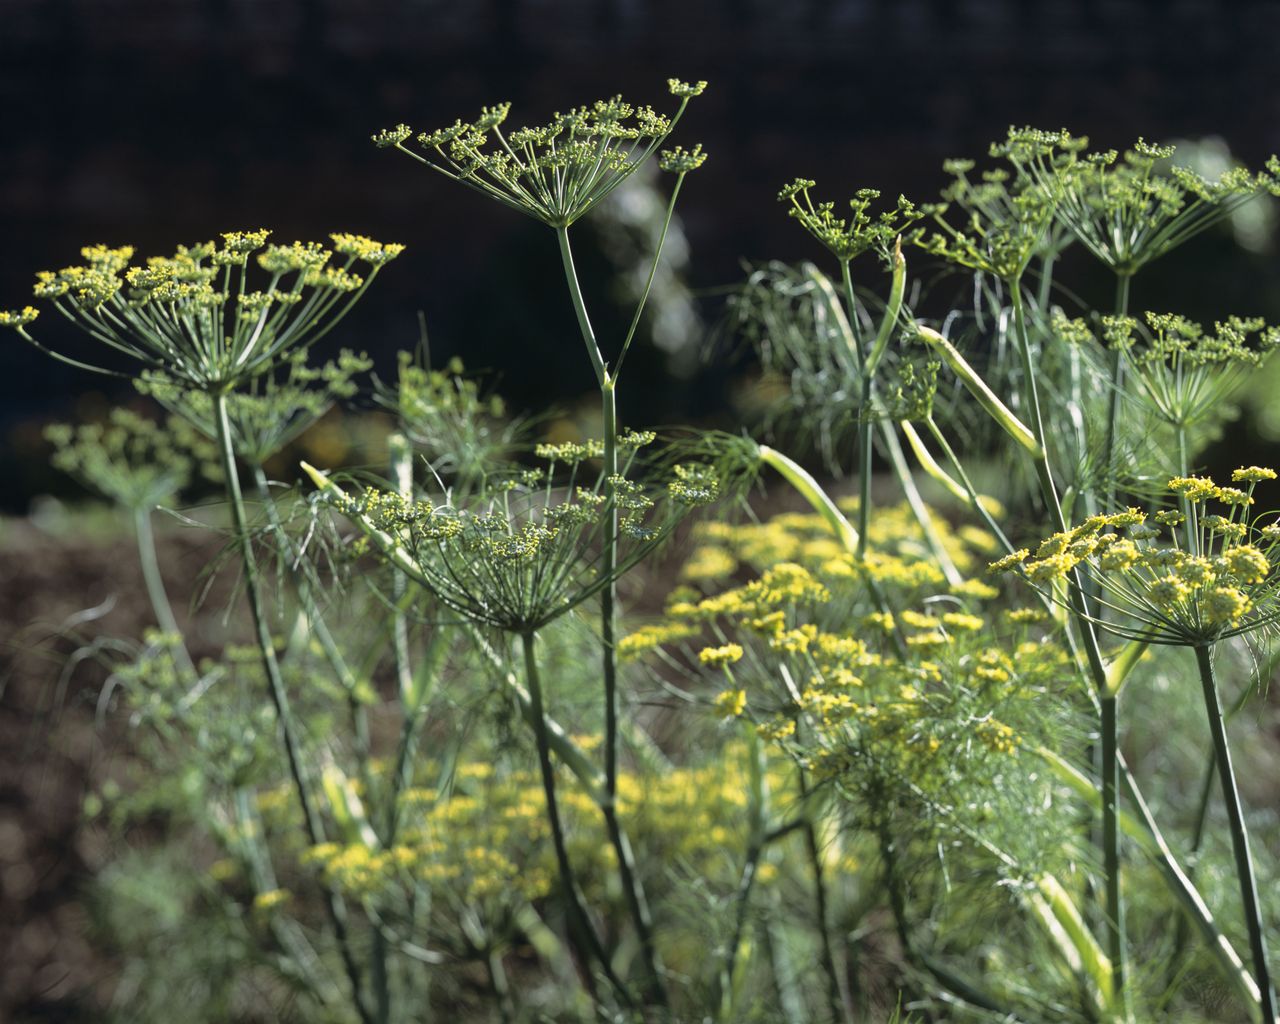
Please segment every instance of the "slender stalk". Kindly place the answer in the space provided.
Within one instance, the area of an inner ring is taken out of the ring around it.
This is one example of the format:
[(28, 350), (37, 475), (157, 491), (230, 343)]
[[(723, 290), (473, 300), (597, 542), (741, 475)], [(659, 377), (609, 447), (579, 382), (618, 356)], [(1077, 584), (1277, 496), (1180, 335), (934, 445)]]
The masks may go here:
[(194, 679), (198, 674), (186, 646), (167, 594), (160, 569), (151, 517), (151, 509), (137, 506), (133, 511), (135, 534), (141, 568), (147, 593), (158, 625), (163, 632), (176, 639), (172, 652), (180, 670)]
[(871, 374), (864, 371), (869, 368), (857, 330), (857, 304), (848, 260), (841, 260), (841, 274), (852, 344), (848, 346), (854, 361), (855, 368), (862, 377), (861, 397), (856, 440), (859, 462), (859, 506), (857, 558), (865, 558), (871, 501), (870, 494), (870, 471), (873, 447), (872, 423), (870, 418), (871, 408)]
[[(1210, 760), (1206, 766), (1196, 807), (1196, 815), (1188, 855), (1189, 861), (1188, 876), (1193, 878), (1207, 825), (1209, 808), (1213, 787), (1217, 772), (1216, 761)], [(1227, 725), (1248, 702), (1252, 692), (1262, 680), (1269, 679), (1276, 664), (1280, 659), (1280, 654), (1273, 654), (1252, 674), (1249, 686), (1245, 687), (1236, 701), (1224, 714)], [(1187, 938), (1187, 922), (1180, 916), (1174, 942), (1174, 952), (1171, 959), (1176, 963), (1179, 959)]]
[[(626, 987), (616, 974), (583, 904), (569, 858), (566, 840), (558, 803), (542, 689), (536, 658), (534, 632), (521, 633), (525, 669), (544, 795), (563, 896), (571, 934), (578, 934), (588, 947), (586, 952), (599, 962), (606, 976), (624, 1002), (632, 1002)], [(587, 967), (586, 974), (589, 980), (590, 972)]]
[(859, 560), (865, 559), (868, 537), (872, 499), (871, 494), (874, 424), (872, 418), (872, 380), (869, 374), (865, 374), (862, 384), (862, 399), (859, 414), (858, 439), (860, 447), (859, 454), (859, 498), (858, 527), (859, 537), (857, 556)]
[(849, 260), (841, 260), (841, 272), (844, 297), (847, 308), (847, 314), (848, 334), (845, 339), (845, 343), (854, 364), (853, 369), (860, 375), (862, 371), (863, 361), (862, 345), (857, 333), (857, 304), (851, 274)]
[[(1115, 442), (1118, 422), (1121, 390), (1123, 386), (1126, 368), (1125, 353), (1117, 347), (1112, 354), (1111, 376), (1104, 450), (1106, 458), (1106, 507), (1110, 509), (1115, 506), (1116, 486), (1113, 462)], [(1129, 273), (1118, 273), (1116, 285), (1115, 316), (1120, 317), (1127, 315), (1131, 277)]]
[[(1194, 507), (1187, 499), (1185, 493), (1179, 493), (1179, 507), (1184, 519), (1184, 535), (1188, 554), (1197, 554), (1196, 539), (1197, 527)], [(1178, 476), (1187, 476), (1190, 472), (1190, 460), (1185, 426), (1181, 422), (1175, 427), (1178, 452)]]
[(1125, 979), (1125, 914), (1121, 888), (1121, 872), (1119, 856), (1120, 840), (1118, 813), (1118, 755), (1117, 697), (1103, 695), (1101, 699), (1100, 723), (1102, 746), (1103, 853), (1107, 900), (1106, 928), (1108, 943), (1108, 954), (1113, 968), (1113, 988), (1122, 1014), (1126, 1012), (1124, 991)]
[[(216, 431), (227, 495), (232, 513), (233, 527), (240, 552), (247, 599), (271, 699), (283, 737), (288, 768), (301, 809), (310, 846), (317, 846), (325, 841), (323, 823), (308, 786), (302, 761), (301, 746), (262, 603), (260, 578), (247, 525), (244, 503), (237, 470), (228, 413), (227, 392), (220, 391), (213, 394)], [(327, 907), (352, 992), (353, 1004), (363, 1024), (376, 1024), (365, 1002), (363, 981), (350, 944), (346, 906), (341, 896), (332, 890), (327, 890)]]
[(931, 556), (936, 561), (950, 585), (957, 586), (962, 582), (962, 576), (947, 552), (931, 515), (915, 483), (897, 435), (897, 430), (892, 420), (886, 419), (880, 422), (881, 434), (892, 467), (914, 516), (919, 524)]
[[(403, 573), (393, 572), (392, 581), (394, 599), (393, 630), (395, 668), (402, 708), (402, 720), (387, 806), (386, 845), (390, 848), (398, 832), (400, 795), (411, 783), (415, 739), (420, 717), (428, 698), (427, 687), (413, 671), (409, 641), (408, 620), (405, 610), (409, 582)], [(400, 497), (412, 499), (412, 452), (405, 437), (397, 434), (389, 439), (392, 473)], [(420, 667), (423, 672), (434, 668), (428, 656)]]
[[(370, 768), (370, 739), (367, 711), (359, 696), (357, 682), (317, 605), (308, 578), (301, 571), (291, 571), (290, 575), (309, 630), (319, 643), (346, 695), (355, 741), (355, 752), (362, 784), (366, 787), (366, 792), (372, 792)], [(287, 566), (293, 566), (296, 555), (271, 496), (269, 482), (261, 464), (253, 464), (252, 469), (256, 490), (264, 508), (281, 557)]]
[(1212, 735), (1216, 762), (1229, 821), (1238, 882), (1240, 886), (1244, 915), (1249, 934), (1254, 973), (1261, 995), (1261, 1021), (1265, 1024), (1274, 1024), (1277, 1013), (1276, 995), (1271, 983), (1265, 934), (1245, 822), (1237, 788), (1218, 692), (1210, 645), (1202, 645), (1195, 648), (1207, 714)]
[(640, 299), (637, 305), (626, 336), (621, 347), (614, 369), (613, 375), (616, 380), (635, 335), (655, 278), (679, 193), (685, 177), (685, 173), (679, 173), (669, 199), (651, 267)]
[[(1100, 737), (1102, 750), (1103, 842), (1104, 872), (1106, 876), (1107, 904), (1106, 920), (1107, 952), (1112, 965), (1115, 1006), (1119, 1017), (1129, 1019), (1123, 898), (1120, 859), (1120, 832), (1118, 820), (1118, 696), (1108, 688), (1107, 675), (1095, 630), (1090, 620), (1085, 592), (1077, 576), (1070, 590), (1072, 611), (1080, 631), (1090, 669), (1100, 700)], [(1057, 529), (1065, 533), (1067, 526), (1052, 474), (1020, 283), (1017, 279), (1010, 283), (1010, 298), (1032, 420), (1031, 428), (1041, 453), (1035, 466), (1044, 499), (1054, 517)]]
[(668, 1005), (646, 897), (634, 863), (634, 855), (617, 819), (616, 804), (618, 769), (619, 702), (617, 685), (616, 624), (616, 574), (618, 551), (618, 514), (612, 481), (618, 472), (616, 395), (615, 380), (604, 362), (589, 318), (576, 273), (567, 228), (557, 228), (564, 273), (586, 348), (597, 377), (601, 396), (605, 492), (608, 504), (605, 512), (601, 574), (608, 581), (601, 593), (601, 645), (605, 716), (604, 741), (605, 771), (604, 797), (600, 804), (610, 841), (614, 849), (628, 911), (642, 946), (649, 986), (648, 997), (659, 1006)]
[(1037, 305), (1040, 315), (1044, 317), (1048, 308), (1053, 282), (1053, 272), (1057, 257), (1057, 252), (1051, 249), (1042, 255), (1039, 285), (1037, 293)]
[[(830, 933), (829, 922), (828, 896), (824, 866), (816, 827), (812, 818), (808, 818), (803, 830), (810, 867), (814, 882), (814, 909), (820, 942), (822, 967), (826, 982), (828, 1001), (834, 1020), (849, 1022), (852, 1018), (852, 1007), (845, 998), (841, 984)], [(798, 779), (801, 801), (808, 801), (812, 795), (804, 770), (798, 768)]]

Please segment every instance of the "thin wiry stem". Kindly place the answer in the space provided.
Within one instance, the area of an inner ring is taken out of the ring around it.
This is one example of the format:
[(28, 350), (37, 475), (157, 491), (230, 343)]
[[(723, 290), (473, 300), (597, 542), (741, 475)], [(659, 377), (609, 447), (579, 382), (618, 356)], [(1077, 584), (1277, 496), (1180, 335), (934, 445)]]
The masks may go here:
[[(822, 967), (827, 987), (827, 998), (834, 1020), (849, 1022), (852, 1018), (852, 1007), (846, 999), (837, 966), (830, 931), (829, 899), (822, 851), (815, 821), (810, 817), (806, 821), (803, 829), (807, 853), (814, 885), (814, 910), (820, 943)], [(803, 768), (798, 768), (798, 782), (801, 799), (807, 801), (812, 797), (812, 792)]]
[[(1100, 701), (1100, 724), (1102, 751), (1103, 851), (1107, 893), (1106, 929), (1108, 955), (1112, 965), (1113, 990), (1117, 1011), (1122, 1019), (1128, 1018), (1124, 908), (1121, 878), (1118, 791), (1119, 772), (1117, 695), (1110, 691), (1096, 631), (1086, 603), (1085, 591), (1077, 574), (1069, 588), (1072, 613), (1080, 631), (1087, 659)], [(1041, 452), (1036, 467), (1044, 501), (1053, 515), (1057, 529), (1065, 533), (1067, 528), (1051, 470), (1020, 281), (1016, 279), (1010, 282), (1012, 310), (1032, 419), (1031, 429)]]
[(641, 942), (649, 984), (649, 998), (659, 1006), (668, 1005), (646, 896), (637, 872), (631, 847), (618, 821), (616, 807), (618, 768), (619, 702), (617, 682), (616, 621), (616, 580), (618, 565), (618, 512), (613, 481), (618, 472), (616, 393), (614, 379), (602, 357), (583, 298), (574, 265), (567, 229), (557, 229), (565, 277), (586, 346), (597, 376), (601, 394), (604, 492), (607, 500), (603, 515), (604, 534), (600, 577), (606, 581), (601, 590), (601, 646), (605, 715), (604, 743), (605, 765), (605, 795), (600, 805), (615, 854), (630, 917)]
[[(261, 584), (247, 524), (243, 498), (239, 482), (228, 412), (227, 392), (218, 390), (213, 396), (217, 438), (236, 540), (240, 551), (246, 595), (271, 699), (283, 737), (288, 768), (302, 812), (309, 844), (316, 847), (325, 841), (323, 822), (306, 780), (300, 742), (262, 603)], [(375, 1024), (365, 1000), (363, 981), (351, 947), (345, 901), (330, 888), (327, 892), (327, 907), (352, 991), (353, 1004), (363, 1024)]]
[[(540, 677), (537, 664), (534, 633), (526, 633), (521, 636), (527, 685), (547, 813), (571, 934), (577, 934), (586, 945), (586, 952), (597, 961), (620, 997), (628, 1004), (633, 1002), (625, 985), (616, 974), (583, 904), (569, 857), (562, 820), (560, 814)], [(587, 966), (586, 973), (590, 986), (590, 970)]]
[(625, 357), (634, 338), (657, 272), (678, 196), (685, 177), (685, 173), (679, 173), (673, 189), (667, 207), (651, 267), (640, 299), (636, 308), (613, 371), (613, 377), (615, 381), (620, 373)]
[[(1123, 348), (1118, 346), (1113, 350), (1104, 449), (1106, 464), (1106, 509), (1110, 510), (1115, 506), (1116, 494), (1116, 481), (1114, 469), (1115, 447), (1120, 404), (1126, 369), (1126, 358)], [(1131, 275), (1121, 272), (1117, 277), (1115, 312), (1116, 317), (1127, 316)]]

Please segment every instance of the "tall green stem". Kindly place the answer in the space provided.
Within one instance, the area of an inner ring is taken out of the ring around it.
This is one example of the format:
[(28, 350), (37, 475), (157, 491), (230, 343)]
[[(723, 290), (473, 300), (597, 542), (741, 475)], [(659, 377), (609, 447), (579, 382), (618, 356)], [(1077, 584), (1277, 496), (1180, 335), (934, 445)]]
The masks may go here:
[[(1100, 725), (1102, 753), (1103, 851), (1107, 893), (1106, 933), (1108, 955), (1112, 963), (1113, 991), (1119, 1017), (1128, 1019), (1128, 1005), (1124, 913), (1120, 859), (1120, 832), (1118, 818), (1118, 697), (1108, 688), (1106, 671), (1094, 626), (1090, 620), (1085, 593), (1078, 576), (1070, 590), (1073, 615), (1079, 627), (1087, 658), (1100, 701)], [(1044, 501), (1053, 515), (1057, 530), (1066, 533), (1067, 527), (1053, 478), (1029, 337), (1020, 282), (1016, 279), (1009, 283), (1012, 307), (1032, 421), (1031, 428), (1041, 451), (1036, 467)]]
[(567, 228), (556, 229), (565, 276), (582, 335), (600, 387), (602, 415), (603, 472), (608, 503), (605, 514), (601, 572), (609, 582), (601, 592), (601, 637), (605, 722), (604, 734), (605, 790), (601, 808), (616, 858), (629, 913), (643, 949), (651, 1000), (664, 1007), (667, 1001), (647, 900), (635, 866), (633, 853), (616, 815), (618, 763), (619, 705), (617, 682), (616, 625), (616, 574), (618, 547), (618, 517), (613, 481), (618, 472), (616, 394), (615, 380), (605, 364), (588, 315), (576, 273)]
[[(587, 946), (586, 952), (598, 961), (607, 978), (625, 1002), (631, 1001), (625, 986), (615, 972), (583, 904), (570, 861), (558, 802), (542, 688), (536, 658), (534, 633), (528, 632), (521, 635), (527, 684), (529, 693), (540, 770), (548, 818), (571, 935), (576, 933)], [(590, 979), (590, 970), (587, 966), (585, 975)]]
[(1195, 648), (1207, 714), (1212, 735), (1216, 762), (1229, 821), (1238, 882), (1240, 886), (1244, 915), (1249, 934), (1254, 973), (1261, 995), (1261, 1019), (1264, 1024), (1274, 1024), (1277, 1013), (1276, 997), (1271, 983), (1265, 934), (1245, 822), (1237, 788), (1218, 692), (1210, 646), (1204, 645)]
[[(237, 470), (228, 411), (227, 392), (221, 391), (213, 394), (216, 431), (227, 495), (232, 512), (233, 528), (241, 557), (246, 595), (271, 699), (283, 737), (288, 768), (301, 809), (310, 846), (320, 845), (325, 839), (322, 819), (311, 795), (302, 761), (301, 746), (263, 607), (259, 574), (247, 525), (244, 503)], [(363, 1024), (375, 1024), (365, 1001), (362, 978), (350, 946), (345, 903), (335, 891), (328, 890), (327, 906), (346, 972), (352, 988), (353, 1003)]]
[(871, 494), (874, 425), (872, 417), (872, 380), (869, 374), (864, 374), (858, 431), (860, 447), (859, 458), (859, 506), (858, 519), (859, 537), (857, 556), (859, 560), (865, 559), (868, 537), (872, 499)]

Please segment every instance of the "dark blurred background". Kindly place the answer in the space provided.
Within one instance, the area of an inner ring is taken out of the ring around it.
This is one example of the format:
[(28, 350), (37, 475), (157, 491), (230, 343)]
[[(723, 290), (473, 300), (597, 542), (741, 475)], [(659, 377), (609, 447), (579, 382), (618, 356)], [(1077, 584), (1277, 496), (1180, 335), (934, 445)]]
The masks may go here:
[[(1011, 123), (1070, 128), (1108, 146), (1148, 139), (1221, 137), (1234, 155), (1255, 166), (1280, 147), (1279, 3), (1104, 0), (1036, 5), (1005, 0), (594, 0), (361, 0), (0, 0), (0, 309), (28, 301), (33, 271), (74, 263), (85, 243), (134, 244), (144, 256), (236, 228), (273, 227), (278, 241), (347, 229), (409, 244), (333, 341), (367, 349), (388, 372), (395, 352), (418, 341), (417, 310), (424, 310), (436, 361), (460, 353), (469, 366), (499, 370), (499, 385), (519, 406), (570, 401), (593, 386), (563, 289), (552, 233), (369, 143), (371, 131), (401, 121), (429, 130), (508, 98), (517, 123), (616, 92), (668, 110), (665, 78), (708, 79), (712, 87), (691, 107), (676, 139), (704, 142), (713, 158), (689, 183), (680, 211), (692, 256), (689, 275), (706, 324), (716, 320), (718, 288), (740, 277), (740, 261), (820, 255), (773, 199), (780, 184), (802, 173), (834, 199), (865, 185), (923, 200), (936, 196), (944, 157), (981, 154)], [(53, 485), (40, 469), (40, 423), (102, 408), (101, 381), (53, 362), (8, 335), (0, 362), (0, 466), (10, 483), (0, 493), (3, 509), (24, 512), (32, 493)], [(1228, 239), (1207, 239), (1138, 278), (1134, 304), (1173, 308), (1197, 316), (1276, 312), (1275, 261), (1263, 250), (1245, 255)], [(725, 375), (712, 363), (670, 375), (670, 359), (650, 348), (623, 394), (623, 420), (646, 423), (713, 419), (725, 409)], [(38, 324), (45, 336), (83, 354), (82, 340), (50, 313)], [(608, 279), (587, 260), (588, 288)]]

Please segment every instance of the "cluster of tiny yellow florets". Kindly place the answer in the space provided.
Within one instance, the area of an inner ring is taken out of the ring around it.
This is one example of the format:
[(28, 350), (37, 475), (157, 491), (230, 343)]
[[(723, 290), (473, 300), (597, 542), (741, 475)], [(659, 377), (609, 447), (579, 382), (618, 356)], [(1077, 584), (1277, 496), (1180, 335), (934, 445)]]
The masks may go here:
[[(850, 752), (908, 771), (904, 758), (934, 755), (945, 749), (1011, 756), (1022, 742), (1014, 727), (992, 718), (992, 707), (1027, 699), (1044, 670), (1061, 671), (1065, 656), (1055, 645), (1024, 638), (1016, 659), (989, 641), (995, 621), (974, 604), (995, 599), (999, 591), (979, 579), (949, 584), (924, 542), (917, 522), (906, 507), (883, 510), (871, 521), (872, 550), (860, 560), (844, 546), (825, 519), (813, 514), (785, 513), (754, 524), (702, 523), (695, 529), (697, 543), (659, 621), (641, 627), (620, 642), (619, 652), (630, 659), (657, 649), (683, 650), (686, 663), (716, 670), (719, 683), (708, 701), (720, 720), (749, 719), (761, 739), (786, 746), (820, 772), (853, 771)], [(969, 527), (953, 529), (939, 519), (938, 533), (954, 563), (969, 567), (991, 553), (995, 541), (984, 531)], [(1037, 611), (1005, 620), (1022, 631), (1047, 617)], [(961, 711), (954, 706), (957, 694), (977, 695), (974, 706)], [(892, 596), (892, 607), (872, 599), (874, 591)]]
[[(451, 901), (499, 915), (514, 894), (529, 902), (547, 898), (558, 883), (540, 776), (532, 771), (503, 772), (483, 760), (472, 760), (457, 766), (451, 792), (419, 785), (405, 789), (400, 798), (402, 829), (394, 846), (382, 849), (362, 841), (325, 843), (306, 849), (301, 862), (318, 871), (325, 881), (355, 897), (385, 901), (389, 907), (419, 882), (441, 887)], [(734, 865), (724, 852), (741, 846), (742, 811), (748, 797), (741, 783), (743, 750), (732, 744), (713, 765), (675, 768), (654, 779), (623, 771), (618, 780), (618, 810), (634, 843), (714, 877), (722, 873), (730, 880)], [(564, 785), (559, 800), (571, 858), (585, 886), (602, 887), (615, 866), (612, 850), (600, 832), (598, 807), (584, 790)], [(259, 810), (269, 818), (287, 814), (293, 809), (287, 793), (270, 790), (259, 799)], [(785, 793), (787, 780), (777, 769), (770, 771), (772, 789)], [(264, 896), (263, 904), (278, 905), (283, 899)]]
[(1108, 604), (1127, 613), (1137, 625), (1121, 624), (1117, 631), (1147, 639), (1193, 644), (1253, 627), (1271, 616), (1275, 586), (1272, 569), (1280, 534), (1280, 524), (1262, 524), (1250, 514), (1257, 484), (1277, 478), (1274, 469), (1247, 466), (1233, 472), (1232, 481), (1244, 487), (1221, 486), (1206, 476), (1175, 477), (1169, 480), (1170, 506), (1151, 515), (1136, 509), (1091, 517), (1072, 530), (1051, 535), (1033, 553), (1025, 548), (990, 564), (993, 572), (1021, 571), (1032, 584), (1044, 587), (1085, 573), (1097, 581)]
[[(670, 118), (646, 106), (636, 107), (617, 96), (557, 114), (547, 125), (502, 129), (511, 111), (510, 102), (486, 106), (469, 122), (460, 121), (434, 131), (417, 133), (405, 123), (377, 132), (370, 138), (378, 148), (393, 148), (493, 199), (555, 227), (567, 227), (594, 207), (660, 148), (682, 115), (690, 99), (703, 93), (707, 82), (688, 83), (669, 78), (668, 89), (680, 104)], [(706, 159), (699, 145), (688, 150), (678, 147), (661, 154), (662, 168), (682, 175), (697, 169)], [(418, 149), (409, 148), (411, 137)]]

